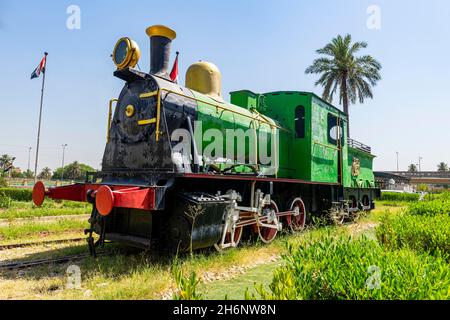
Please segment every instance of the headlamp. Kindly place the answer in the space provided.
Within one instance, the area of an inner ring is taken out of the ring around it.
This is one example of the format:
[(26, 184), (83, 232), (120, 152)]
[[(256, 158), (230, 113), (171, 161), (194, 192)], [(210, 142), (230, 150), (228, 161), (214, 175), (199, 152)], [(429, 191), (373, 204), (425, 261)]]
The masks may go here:
[(115, 64), (118, 69), (122, 69), (125, 68), (130, 67), (132, 68), (136, 66), (139, 60), (140, 56), (140, 51), (139, 47), (136, 42), (127, 37), (119, 39), (115, 46), (112, 57)]

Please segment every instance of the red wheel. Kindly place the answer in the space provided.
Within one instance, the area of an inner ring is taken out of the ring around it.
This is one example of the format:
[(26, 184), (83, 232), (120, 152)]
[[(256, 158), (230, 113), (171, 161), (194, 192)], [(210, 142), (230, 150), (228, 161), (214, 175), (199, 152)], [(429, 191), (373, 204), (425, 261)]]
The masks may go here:
[[(270, 201), (272, 202), (270, 204), (265, 206), (262, 210), (262, 218), (267, 217), (267, 219), (264, 219), (264, 224), (271, 224), (275, 226), (276, 226), (276, 222), (272, 220), (275, 215), (275, 214), (279, 212), (278, 207), (274, 201)], [(274, 228), (264, 227), (258, 227), (258, 234), (260, 239), (265, 243), (271, 243), (275, 238), (278, 232), (278, 229)]]
[(290, 207), (290, 211), (295, 211), (297, 215), (292, 215), (286, 216), (286, 220), (289, 227), (293, 233), (296, 232), (302, 231), (304, 229), (306, 222), (306, 211), (304, 203), (301, 199), (302, 198), (295, 198), (291, 203)]
[[(238, 227), (235, 229), (234, 238), (235, 239), (233, 239), (236, 246), (240, 243), (242, 237), (243, 231), (243, 227)], [(229, 231), (226, 235), (225, 242), (227, 243), (231, 243), (231, 234)]]

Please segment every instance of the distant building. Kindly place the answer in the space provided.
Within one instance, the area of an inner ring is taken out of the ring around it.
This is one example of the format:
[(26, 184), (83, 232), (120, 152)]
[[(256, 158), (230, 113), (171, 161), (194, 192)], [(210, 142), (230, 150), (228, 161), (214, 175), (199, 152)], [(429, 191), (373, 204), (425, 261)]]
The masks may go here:
[(409, 177), (389, 172), (374, 172), (376, 182), (378, 186), (381, 190), (387, 190), (407, 192), (415, 192), (415, 186), (411, 185), (411, 180)]

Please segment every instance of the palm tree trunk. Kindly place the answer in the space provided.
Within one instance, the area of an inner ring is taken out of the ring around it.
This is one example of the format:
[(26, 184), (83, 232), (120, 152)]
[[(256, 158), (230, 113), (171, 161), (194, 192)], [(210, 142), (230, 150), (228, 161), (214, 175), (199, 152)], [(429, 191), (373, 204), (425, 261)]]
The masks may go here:
[(347, 77), (348, 76), (344, 75), (342, 81), (342, 89), (343, 93), (342, 94), (343, 110), (344, 112), (347, 116), (347, 138), (350, 138), (350, 129), (349, 110), (349, 103), (347, 85)]

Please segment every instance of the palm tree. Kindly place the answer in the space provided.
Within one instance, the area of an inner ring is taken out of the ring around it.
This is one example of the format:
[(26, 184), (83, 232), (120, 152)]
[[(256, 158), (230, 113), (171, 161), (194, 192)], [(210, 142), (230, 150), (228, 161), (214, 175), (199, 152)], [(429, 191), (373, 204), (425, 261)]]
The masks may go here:
[(437, 171), (440, 172), (446, 172), (450, 169), (448, 169), (448, 164), (443, 162), (441, 162), (437, 165), (438, 169)]
[(15, 159), (15, 158), (7, 154), (5, 154), (0, 156), (0, 169), (4, 170), (6, 171), (12, 164)]
[[(322, 96), (324, 100), (332, 103), (334, 94), (338, 91), (339, 99), (339, 103), (343, 105), (343, 110), (349, 118), (349, 103), (355, 104), (356, 102), (363, 103), (365, 98), (373, 98), (372, 86), (373, 88), (381, 78), (379, 71), (382, 65), (370, 55), (354, 56), (359, 50), (367, 47), (367, 42), (356, 42), (352, 44), (351, 37), (348, 33), (344, 38), (340, 34), (324, 47), (316, 51), (319, 54), (324, 56), (313, 61), (313, 64), (306, 69), (306, 74), (319, 74), (320, 78), (315, 83), (316, 86), (320, 84), (324, 89)], [(349, 138), (350, 129), (348, 123), (347, 130), (347, 134)]]
[(51, 179), (52, 175), (52, 172), (50, 168), (46, 167), (45, 168), (44, 167), (38, 177), (40, 179), (47, 180)]
[(79, 165), (78, 161), (76, 161), (66, 167), (64, 171), (67, 175), (69, 179), (70, 178), (74, 180), (78, 179), (82, 176), (82, 172), (80, 164)]
[(410, 164), (408, 167), (408, 172), (417, 172), (417, 166), (414, 164)]

